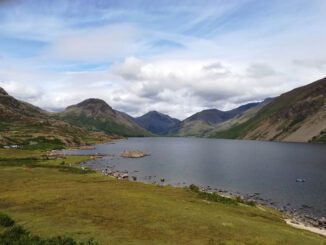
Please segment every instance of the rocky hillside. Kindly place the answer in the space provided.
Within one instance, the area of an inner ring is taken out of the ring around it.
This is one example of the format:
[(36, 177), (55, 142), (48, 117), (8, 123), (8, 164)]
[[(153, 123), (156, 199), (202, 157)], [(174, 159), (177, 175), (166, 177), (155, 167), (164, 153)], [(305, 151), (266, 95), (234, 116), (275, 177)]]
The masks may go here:
[(88, 130), (97, 131), (102, 131), (109, 134), (113, 134), (123, 136), (150, 136), (151, 134), (144, 129), (137, 125), (130, 116), (126, 114), (113, 109), (104, 101), (99, 99), (95, 99), (91, 98), (84, 101), (80, 103), (68, 107), (62, 112), (56, 114), (56, 117), (64, 120), (74, 125), (84, 128)]
[(171, 117), (165, 114), (155, 111), (150, 111), (142, 116), (134, 119), (137, 124), (143, 128), (144, 128), (150, 132), (157, 135), (166, 135), (171, 129), (176, 127), (180, 124), (180, 120)]
[(90, 133), (80, 128), (73, 126), (68, 123), (50, 117), (48, 113), (39, 108), (25, 102), (20, 101), (9, 95), (4, 89), (0, 88), (0, 145), (18, 145), (30, 149), (34, 147), (47, 149), (54, 148), (61, 148), (64, 146), (71, 146), (82, 145), (91, 140), (104, 139), (108, 136), (104, 134), (96, 134)]
[(212, 135), (213, 137), (226, 138), (254, 139), (259, 140), (293, 141), (298, 142), (306, 142), (310, 141), (321, 142), (326, 142), (326, 78), (324, 78), (308, 85), (297, 88), (276, 98), (270, 103), (262, 108), (255, 116), (245, 122), (230, 128), (230, 129), (218, 132)]
[(170, 134), (180, 136), (205, 136), (211, 132), (220, 124), (226, 121), (236, 117), (240, 115), (244, 112), (258, 105), (260, 103), (248, 103), (250, 104), (243, 105), (239, 107), (229, 111), (222, 111), (215, 109), (204, 110), (193, 115), (182, 121), (178, 127), (170, 131)]

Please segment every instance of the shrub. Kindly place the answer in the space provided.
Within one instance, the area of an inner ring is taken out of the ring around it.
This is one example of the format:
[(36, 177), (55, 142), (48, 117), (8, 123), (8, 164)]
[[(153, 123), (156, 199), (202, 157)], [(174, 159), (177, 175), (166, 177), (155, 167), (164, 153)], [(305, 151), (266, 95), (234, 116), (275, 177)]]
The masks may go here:
[(256, 202), (252, 201), (248, 201), (243, 199), (239, 196), (237, 196), (236, 199), (237, 202), (240, 203), (245, 204), (251, 206), (256, 206)]
[(199, 187), (193, 184), (192, 183), (189, 187), (190, 190), (197, 193), (199, 192)]
[(225, 204), (237, 205), (239, 203), (234, 199), (221, 196), (216, 193), (199, 192), (198, 194), (200, 198), (204, 199), (208, 201), (215, 202), (217, 202)]
[(5, 227), (9, 227), (14, 225), (15, 222), (7, 215), (2, 213), (0, 213), (0, 225)]
[(73, 239), (74, 238), (69, 237), (59, 236), (47, 239), (42, 239), (41, 237), (33, 235), (22, 227), (20, 226), (13, 226), (13, 227), (8, 230), (7, 230), (2, 234), (0, 234), (0, 244), (4, 244), (7, 245), (11, 244), (20, 245), (96, 245), (100, 244), (92, 239), (91, 239), (85, 242), (78, 242)]

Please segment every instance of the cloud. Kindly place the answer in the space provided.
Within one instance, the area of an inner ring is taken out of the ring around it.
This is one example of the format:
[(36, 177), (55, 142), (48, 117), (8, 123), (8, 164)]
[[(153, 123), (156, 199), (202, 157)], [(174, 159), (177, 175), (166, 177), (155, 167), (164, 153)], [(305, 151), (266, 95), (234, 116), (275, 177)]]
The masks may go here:
[(181, 119), (206, 108), (231, 109), (241, 104), (277, 95), (325, 76), (326, 33), (322, 31), (326, 20), (325, 1), (320, 0), (258, 1), (246, 0), (222, 1), (181, 1), (177, 3), (171, 0), (163, 1), (103, 1), (99, 0), (89, 1), (40, 1), (27, 0), (23, 1), (7, 1), (11, 4), (0, 4), (0, 26), (1, 32), (0, 51), (0, 81), (13, 95), (42, 107), (57, 110), (90, 97), (97, 97), (105, 100), (113, 107), (137, 116), (150, 110), (158, 110)]
[(299, 60), (294, 60), (293, 62), (295, 65), (307, 68), (309, 68), (321, 70), (325, 70), (326, 68), (326, 58), (324, 59), (317, 59)]
[(126, 24), (118, 24), (89, 30), (84, 30), (76, 31), (62, 37), (60, 37), (53, 42), (51, 47), (45, 55), (49, 55), (55, 58), (74, 61), (103, 61), (114, 58), (122, 57), (127, 54), (135, 52), (138, 46), (137, 41), (137, 30), (134, 26)]
[(33, 101), (38, 98), (42, 96), (43, 94), (42, 88), (38, 86), (32, 86), (27, 83), (24, 84), (12, 81), (8, 81), (10, 82), (0, 82), (0, 87), (3, 87), (7, 92), (7, 93), (11, 95), (19, 98), (26, 101)]
[(261, 78), (273, 76), (277, 75), (277, 73), (274, 69), (269, 66), (265, 64), (251, 64), (247, 69), (247, 73), (249, 77), (257, 78)]
[(138, 77), (141, 75), (141, 70), (143, 65), (142, 61), (134, 57), (127, 57), (124, 62), (119, 64), (116, 64), (111, 67), (111, 71), (115, 74), (122, 77), (123, 79), (130, 80), (138, 80), (142, 78)]

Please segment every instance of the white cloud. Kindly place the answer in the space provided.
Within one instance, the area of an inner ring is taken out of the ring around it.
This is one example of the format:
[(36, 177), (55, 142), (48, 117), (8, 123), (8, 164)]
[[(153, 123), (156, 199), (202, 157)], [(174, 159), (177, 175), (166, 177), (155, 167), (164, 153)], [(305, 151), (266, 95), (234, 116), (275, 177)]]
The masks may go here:
[[(326, 47), (326, 36), (322, 25), (326, 19), (325, 4), (323, 0), (305, 1), (278, 1), (272, 4), (255, 4), (241, 0), (229, 2), (220, 1), (174, 4), (176, 2), (143, 4), (134, 9), (134, 5), (125, 8), (123, 4), (117, 8), (94, 6), (93, 2), (72, 1), (79, 6), (61, 0), (59, 5), (43, 6), (36, 4), (29, 8), (28, 4), (10, 9), (0, 10), (1, 20), (0, 24), (1, 34), (23, 46), (20, 39), (36, 39), (48, 44), (40, 50), (42, 56), (34, 56), (29, 58), (15, 59), (15, 48), (12, 57), (8, 58), (6, 46), (2, 47), (0, 43), (0, 84), (13, 95), (44, 108), (58, 109), (91, 97), (102, 98), (115, 108), (137, 116), (150, 110), (158, 110), (182, 119), (191, 114), (207, 108), (230, 109), (241, 104), (278, 95), (291, 89), (324, 77), (326, 73), (325, 57)], [(180, 44), (171, 49), (161, 44), (162, 40), (171, 44)], [(253, 13), (247, 12), (249, 7), (258, 7)]]
[(68, 34), (59, 37), (53, 41), (51, 47), (44, 54), (44, 56), (48, 56), (64, 60), (75, 61), (106, 61), (113, 58), (123, 57), (125, 55), (135, 52), (140, 45), (137, 40), (138, 36), (138, 31), (135, 26), (128, 24), (117, 24), (103, 27), (99, 27), (95, 29), (89, 29), (76, 31), (72, 31)]
[(4, 82), (0, 82), (0, 86), (4, 88), (8, 93), (9, 94), (19, 98), (26, 101), (32, 101), (42, 96), (43, 92), (41, 87), (39, 86), (31, 86), (30, 84), (26, 83), (21, 83), (13, 81), (8, 81)]

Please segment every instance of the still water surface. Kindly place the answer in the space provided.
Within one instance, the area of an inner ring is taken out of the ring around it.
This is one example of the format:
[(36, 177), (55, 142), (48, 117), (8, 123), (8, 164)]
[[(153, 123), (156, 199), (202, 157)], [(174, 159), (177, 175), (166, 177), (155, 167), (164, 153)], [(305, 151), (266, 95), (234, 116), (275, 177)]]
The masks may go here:
[[(192, 138), (154, 137), (152, 138), (131, 138), (117, 141), (113, 144), (105, 144), (97, 145), (95, 150), (81, 150), (65, 151), (69, 153), (88, 154), (101, 153), (114, 155), (86, 163), (86, 165), (98, 170), (109, 168), (119, 171), (127, 170), (130, 176), (137, 176), (138, 180), (148, 182), (159, 182), (164, 177), (166, 183), (177, 185), (182, 183), (184, 185), (194, 184), (227, 190), (235, 193), (248, 194), (259, 193), (260, 197), (270, 202), (274, 202), (276, 206), (299, 209), (304, 213), (312, 214), (319, 217), (326, 216), (326, 144), (308, 144), (250, 141)], [(140, 150), (150, 153), (148, 157), (137, 159), (127, 159), (118, 157), (123, 150)], [(295, 181), (299, 178), (303, 178), (307, 182), (301, 183)]]

